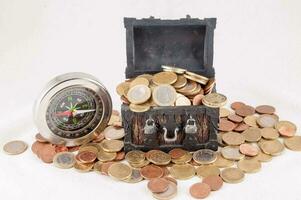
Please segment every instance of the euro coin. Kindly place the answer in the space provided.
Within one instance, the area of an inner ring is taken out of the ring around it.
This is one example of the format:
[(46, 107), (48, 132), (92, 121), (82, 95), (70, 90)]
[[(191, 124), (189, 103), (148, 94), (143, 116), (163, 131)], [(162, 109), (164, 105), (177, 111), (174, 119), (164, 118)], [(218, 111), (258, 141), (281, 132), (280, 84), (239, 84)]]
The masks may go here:
[(184, 95), (179, 97), (178, 97), (175, 102), (175, 105), (178, 106), (190, 106), (191, 105), (191, 101), (185, 96)]
[(156, 104), (160, 106), (173, 106), (176, 100), (176, 91), (172, 86), (168, 85), (161, 85), (156, 87), (155, 87), (153, 91), (153, 99)]
[(189, 190), (191, 196), (196, 199), (203, 199), (210, 195), (211, 190), (210, 186), (208, 184), (204, 183), (196, 183), (192, 185)]
[(279, 121), (275, 126), (276, 130), (277, 129), (281, 136), (287, 137), (291, 137), (295, 135), (297, 129), (296, 125), (291, 122), (287, 121)]
[(124, 82), (120, 83), (116, 88), (116, 91), (118, 95), (123, 96), (127, 96), (127, 93), (130, 87), (130, 82)]
[(175, 183), (171, 182), (170, 181), (167, 189), (165, 192), (157, 193), (152, 193), (153, 197), (159, 200), (167, 200), (171, 199), (175, 197), (177, 193), (177, 185)]
[(228, 117), (230, 114), (230, 110), (226, 108), (220, 108), (219, 113), (219, 117), (221, 118)]
[(242, 134), (247, 142), (258, 142), (261, 138), (261, 129), (253, 127), (248, 128), (250, 129), (245, 130)]
[(234, 146), (243, 144), (245, 142), (245, 138), (241, 134), (234, 132), (227, 132), (222, 135), (222, 138), (225, 143), (229, 145), (233, 145)]
[(174, 164), (170, 169), (171, 176), (176, 179), (184, 180), (192, 178), (195, 174), (195, 169), (192, 165), (188, 164), (180, 164), (182, 165)]
[(239, 148), (240, 152), (245, 155), (248, 156), (253, 156), (251, 157), (258, 155), (259, 151), (259, 149), (255, 146), (251, 144), (245, 143), (247, 144), (241, 144)]
[(123, 138), (125, 134), (124, 129), (122, 128), (116, 128), (113, 126), (109, 126), (105, 128), (103, 132), (105, 139), (110, 140), (118, 140)]
[(239, 148), (240, 147), (230, 146), (226, 146), (221, 149), (221, 153), (224, 158), (226, 159), (235, 161), (243, 159), (245, 156), (246, 155), (241, 154)]
[(195, 82), (190, 80), (188, 80), (186, 85), (184, 87), (177, 89), (178, 92), (184, 94), (188, 94), (195, 90), (198, 86), (199, 85)]
[(284, 147), (282, 143), (278, 140), (270, 140), (272, 141), (267, 141), (263, 142), (260, 146), (263, 152), (269, 155), (276, 156), (280, 154), (281, 154), (281, 153), (284, 149)]
[(237, 168), (227, 168), (221, 171), (221, 175), (220, 175), (223, 180), (228, 183), (238, 183), (243, 181), (244, 177), (245, 176), (243, 171)]
[(7, 143), (3, 146), (3, 150), (6, 154), (11, 155), (17, 155), (22, 153), (25, 152), (28, 146), (25, 142), (16, 140), (17, 141), (12, 141)]
[(172, 159), (172, 162), (176, 164), (184, 164), (190, 162), (192, 159), (192, 154), (190, 152), (186, 151), (185, 155), (181, 157)]
[(177, 77), (177, 81), (173, 84), (171, 85), (176, 89), (178, 89), (184, 87), (187, 83), (187, 79), (182, 75), (178, 75)]
[(217, 153), (215, 151), (208, 149), (201, 149), (193, 153), (193, 159), (196, 163), (201, 164), (209, 164), (214, 162), (217, 158)]
[(261, 128), (261, 133), (262, 137), (269, 140), (273, 140), (279, 138), (279, 134), (277, 130), (273, 128), (263, 128), (262, 130)]
[(115, 179), (119, 180), (123, 180), (127, 179), (131, 176), (132, 172), (132, 170), (128, 165), (121, 163), (115, 163), (113, 164), (109, 167), (108, 172), (109, 176), (113, 177)]
[(271, 114), (275, 113), (275, 108), (273, 106), (265, 105), (260, 105), (262, 106), (257, 106), (255, 109), (257, 113), (262, 114)]
[(151, 179), (148, 183), (147, 186), (150, 191), (154, 193), (159, 193), (164, 192), (168, 189), (169, 183), (169, 181), (163, 178), (153, 178), (155, 179)]
[(131, 103), (136, 104), (141, 104), (147, 101), (148, 101), (151, 96), (151, 92), (150, 88), (144, 85), (137, 85), (131, 88), (130, 88), (127, 94), (127, 98)]
[(124, 142), (119, 140), (103, 140), (100, 144), (100, 145), (104, 151), (109, 152), (116, 152), (121, 151), (124, 146)]
[(212, 191), (216, 191), (220, 189), (223, 185), (223, 181), (221, 177), (218, 175), (213, 175), (211, 176), (206, 177), (201, 181), (204, 183), (208, 184), (210, 187)]
[(125, 157), (126, 160), (130, 163), (138, 164), (139, 163), (143, 162), (145, 159), (145, 153), (141, 151), (135, 150), (128, 152)]
[(246, 124), (250, 126), (251, 127), (258, 127), (257, 122), (257, 117), (253, 115), (249, 115), (251, 116), (246, 116), (243, 120), (245, 123)]
[(164, 71), (174, 72), (175, 73), (179, 74), (183, 74), (188, 70), (178, 67), (170, 66), (166, 65), (163, 65), (161, 66)]
[(122, 181), (129, 183), (137, 183), (143, 180), (143, 177), (142, 177), (139, 169), (132, 169), (132, 172), (130, 177)]
[(87, 164), (75, 162), (74, 164), (74, 168), (80, 172), (88, 172), (92, 170), (94, 165), (94, 163), (89, 163)]
[(256, 119), (258, 125), (262, 128), (274, 128), (278, 121), (278, 118), (274, 115), (260, 115), (257, 119), (257, 121)]
[(258, 172), (261, 168), (261, 163), (258, 161), (254, 160), (250, 160), (242, 159), (244, 160), (240, 160), (237, 165), (239, 169), (241, 169), (243, 172), (248, 173), (254, 173)]
[(203, 165), (201, 166), (200, 166), (196, 169), (196, 173), (198, 177), (202, 178), (215, 175), (218, 176), (220, 174), (220, 170), (217, 166), (211, 165)]
[(219, 167), (219, 168), (223, 168), (232, 167), (234, 165), (234, 161), (226, 159), (220, 154), (217, 155), (217, 159), (213, 164), (213, 165)]
[(89, 151), (81, 151), (83, 152), (79, 152), (77, 156), (76, 155), (77, 160), (81, 162), (82, 163), (86, 164), (87, 163), (92, 163), (96, 160), (97, 156), (98, 155), (93, 152)]
[(158, 166), (154, 165), (148, 165), (146, 166), (142, 168), (141, 168), (140, 172), (142, 177), (148, 180), (155, 178), (159, 178), (163, 176), (163, 169)]
[(64, 169), (68, 169), (73, 167), (75, 162), (74, 154), (70, 152), (60, 152), (62, 153), (58, 153), (54, 156), (53, 161), (53, 162), (56, 167)]
[(240, 116), (244, 117), (249, 116), (255, 114), (255, 109), (251, 106), (245, 105), (235, 110), (235, 113)]
[(153, 82), (157, 85), (161, 85), (170, 84), (168, 85), (174, 84), (177, 80), (177, 75), (175, 73), (171, 72), (162, 72), (155, 74), (153, 77)]
[(97, 159), (100, 161), (105, 162), (114, 160), (116, 158), (117, 154), (116, 152), (107, 152), (103, 150), (100, 150), (97, 155)]
[(148, 160), (153, 163), (157, 165), (165, 165), (169, 164), (171, 160), (171, 156), (168, 154), (164, 152), (158, 150), (154, 150), (149, 156)]
[(151, 107), (149, 104), (142, 104), (138, 105), (134, 104), (130, 104), (129, 107), (132, 112), (134, 112), (139, 113), (148, 111)]
[(149, 83), (148, 79), (147, 79), (143, 77), (138, 77), (134, 79), (130, 84), (130, 88), (131, 88), (137, 85), (143, 85), (148, 86), (149, 84)]
[(202, 100), (203, 104), (209, 107), (216, 108), (218, 108), (224, 106), (226, 104), (227, 100), (226, 96), (223, 95), (218, 93), (213, 93), (209, 94), (205, 95), (205, 96)]
[(209, 79), (206, 77), (192, 72), (186, 71), (184, 75), (185, 77), (189, 79), (197, 82), (201, 84), (206, 85), (208, 83)]
[(284, 140), (284, 145), (289, 149), (293, 151), (301, 151), (301, 136), (292, 136), (294, 137), (286, 138)]
[(272, 160), (272, 156), (264, 153), (260, 150), (259, 151), (259, 152), (257, 156), (252, 157), (250, 158), (261, 162), (268, 162)]

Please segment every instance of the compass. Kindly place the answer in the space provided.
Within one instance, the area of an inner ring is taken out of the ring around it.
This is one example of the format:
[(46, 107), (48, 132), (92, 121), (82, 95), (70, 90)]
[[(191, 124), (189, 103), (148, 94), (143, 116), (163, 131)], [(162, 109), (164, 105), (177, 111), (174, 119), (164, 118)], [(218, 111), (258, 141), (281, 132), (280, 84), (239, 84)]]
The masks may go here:
[(55, 78), (48, 83), (41, 95), (36, 102), (34, 113), (34, 121), (41, 135), (54, 144), (63, 144), (67, 146), (73, 146), (82, 144), (93, 139), (94, 133), (96, 130), (100, 132), (104, 129), (110, 119), (112, 108), (111, 98), (105, 87), (94, 77), (88, 74), (76, 72), (61, 75)]

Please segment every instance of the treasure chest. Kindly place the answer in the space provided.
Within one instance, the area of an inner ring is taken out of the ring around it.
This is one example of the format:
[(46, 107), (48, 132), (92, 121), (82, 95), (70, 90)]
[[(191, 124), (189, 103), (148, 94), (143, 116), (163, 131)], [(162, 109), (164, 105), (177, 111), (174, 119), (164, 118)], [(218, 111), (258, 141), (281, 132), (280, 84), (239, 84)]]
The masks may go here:
[[(199, 19), (188, 17), (177, 20), (162, 20), (151, 17), (146, 19), (125, 18), (124, 23), (126, 30), (126, 42), (127, 64), (125, 75), (127, 79), (134, 78), (142, 74), (154, 74), (162, 71), (161, 65), (175, 66), (183, 68), (190, 72), (204, 76), (210, 79), (214, 79), (215, 73), (213, 66), (213, 39), (216, 22), (216, 18)], [(167, 152), (174, 148), (180, 148), (192, 151), (205, 148), (214, 150), (218, 149), (217, 132), (219, 117), (219, 109), (205, 106), (206, 105), (192, 106), (175, 106), (153, 107), (149, 110), (145, 112), (133, 112), (127, 104), (123, 104), (121, 108), (123, 126), (125, 130), (124, 147), (125, 151), (138, 150), (147, 151), (153, 149), (158, 149)]]

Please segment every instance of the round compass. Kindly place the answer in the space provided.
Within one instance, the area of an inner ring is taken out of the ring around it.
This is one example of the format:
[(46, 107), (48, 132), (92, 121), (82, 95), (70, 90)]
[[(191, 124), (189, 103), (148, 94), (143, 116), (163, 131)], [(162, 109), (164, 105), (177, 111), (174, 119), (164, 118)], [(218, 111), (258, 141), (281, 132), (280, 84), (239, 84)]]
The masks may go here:
[(36, 103), (34, 114), (35, 122), (41, 135), (54, 144), (62, 144), (69, 146), (79, 145), (85, 142), (92, 140), (94, 135), (94, 130), (102, 131), (107, 124), (111, 116), (112, 104), (110, 96), (105, 88), (97, 79), (90, 75), (82, 73), (69, 73), (57, 77), (49, 82), (41, 96)]

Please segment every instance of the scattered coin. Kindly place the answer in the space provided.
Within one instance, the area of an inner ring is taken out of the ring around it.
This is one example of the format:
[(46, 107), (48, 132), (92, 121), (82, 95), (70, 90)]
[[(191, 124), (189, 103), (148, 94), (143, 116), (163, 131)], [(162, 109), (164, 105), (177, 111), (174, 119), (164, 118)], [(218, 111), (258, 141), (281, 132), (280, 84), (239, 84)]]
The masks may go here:
[(147, 79), (143, 77), (138, 77), (134, 79), (130, 84), (130, 88), (131, 88), (137, 85), (144, 85), (148, 86), (149, 84), (149, 83), (148, 79)]
[(234, 102), (231, 104), (231, 108), (234, 110), (240, 109), (241, 108), (245, 106), (247, 106), (242, 102)]
[(202, 105), (202, 100), (204, 97), (204, 95), (202, 94), (196, 94), (198, 95), (194, 96), (193, 101), (192, 99), (193, 105)]
[(153, 91), (153, 99), (156, 104), (160, 106), (173, 106), (176, 100), (176, 95), (177, 95), (176, 91), (172, 86), (168, 85), (161, 85), (156, 87), (155, 87)]
[(219, 113), (219, 117), (222, 118), (228, 117), (230, 114), (231, 113), (230, 110), (229, 110), (226, 108), (222, 108), (224, 107), (220, 108)]
[(263, 138), (270, 140), (274, 140), (278, 138), (279, 136), (279, 134), (277, 130), (273, 128), (264, 128), (262, 129), (261, 130), (261, 134)]
[(158, 166), (152, 165), (148, 165), (144, 167), (143, 167), (140, 172), (143, 178), (147, 179), (148, 180), (156, 178), (158, 178), (162, 177), (164, 172), (163, 173), (163, 169)]
[(235, 110), (235, 113), (240, 116), (244, 117), (255, 114), (255, 109), (253, 107), (246, 105), (244, 106), (243, 106)]
[(155, 151), (152, 151), (152, 153), (150, 153), (148, 158), (147, 159), (151, 162), (157, 165), (167, 165), (171, 160), (171, 156), (168, 154), (162, 151), (157, 150), (153, 150)]
[(262, 106), (257, 106), (255, 109), (257, 113), (262, 114), (271, 114), (275, 113), (275, 108), (273, 106), (265, 105), (260, 105)]
[(130, 177), (122, 181), (124, 181), (128, 183), (137, 183), (143, 180), (143, 177), (142, 177), (139, 169), (132, 169), (132, 172)]
[(244, 139), (243, 135), (235, 132), (227, 132), (222, 135), (222, 138), (225, 143), (229, 145), (233, 145), (234, 146), (243, 144), (245, 141), (245, 137)]
[(116, 163), (112, 164), (108, 169), (108, 172), (109, 176), (110, 176), (118, 180), (123, 180), (127, 179), (131, 176), (132, 172), (132, 170), (128, 165), (121, 163)]
[(187, 84), (187, 80), (183, 75), (179, 75), (177, 76), (177, 80), (172, 86), (176, 89), (178, 89), (183, 87)]
[(73, 167), (75, 162), (74, 155), (73, 153), (69, 152), (60, 152), (62, 153), (58, 153), (54, 156), (53, 161), (54, 165), (59, 168), (66, 169), (72, 168)]
[(183, 95), (179, 97), (178, 97), (175, 102), (175, 105), (178, 106), (190, 106), (191, 105), (191, 101), (185, 96)]
[(223, 95), (218, 93), (213, 93), (209, 94), (205, 95), (205, 96), (202, 100), (203, 104), (209, 107), (216, 108), (224, 106), (226, 104), (227, 100), (226, 96)]
[(258, 155), (259, 151), (259, 149), (255, 146), (251, 144), (247, 144), (247, 143), (245, 144), (241, 144), (239, 148), (241, 153), (247, 156), (253, 156), (251, 157)]
[(256, 142), (260, 140), (261, 138), (261, 129), (253, 127), (248, 128), (250, 129), (245, 130), (242, 134), (247, 142)]
[(208, 149), (201, 149), (193, 153), (193, 159), (196, 163), (201, 164), (208, 164), (212, 163), (217, 159), (217, 155), (215, 151)]
[(284, 147), (282, 143), (278, 140), (270, 140), (272, 141), (267, 141), (263, 142), (260, 146), (263, 152), (269, 155), (276, 156), (280, 154), (284, 149)]
[(221, 175), (220, 175), (223, 180), (228, 183), (238, 183), (243, 181), (244, 177), (245, 176), (243, 171), (237, 168), (227, 168), (221, 171)]
[(141, 151), (135, 150), (128, 152), (125, 157), (125, 158), (130, 164), (133, 163), (135, 164), (143, 162), (145, 159), (145, 153)]
[(246, 156), (242, 154), (241, 155), (239, 148), (240, 147), (232, 146), (226, 146), (221, 149), (221, 153), (224, 158), (226, 159), (235, 161), (243, 159)]
[(101, 147), (104, 151), (109, 152), (117, 152), (121, 150), (124, 146), (124, 145), (123, 141), (117, 140), (103, 140), (100, 144)]
[(171, 155), (171, 159), (178, 159), (183, 157), (183, 155), (184, 157), (186, 153), (187, 152), (182, 149), (178, 148), (175, 148), (170, 151), (169, 152), (170, 157)]
[(221, 177), (218, 175), (211, 175), (213, 176), (208, 176), (204, 178), (203, 178), (202, 182), (208, 184), (210, 187), (211, 191), (216, 191), (220, 189), (223, 185), (223, 181)]
[(128, 92), (130, 86), (130, 82), (124, 82), (120, 83), (116, 88), (116, 91), (118, 95), (123, 96), (127, 96), (127, 92)]
[(261, 162), (267, 162), (272, 160), (272, 156), (264, 153), (260, 150), (257, 156), (252, 157), (250, 158), (258, 161)]
[(217, 159), (213, 164), (215, 166), (220, 167), (218, 168), (223, 168), (232, 167), (234, 165), (234, 161), (226, 159), (220, 154), (218, 154)]
[(110, 140), (115, 140), (122, 139), (124, 137), (125, 133), (123, 128), (116, 128), (113, 126), (108, 126), (103, 132), (103, 133), (105, 137), (105, 139)]
[(44, 143), (47, 143), (48, 142), (47, 139), (46, 139), (39, 133), (35, 135), (35, 137), (36, 141)]
[(25, 152), (28, 146), (25, 142), (16, 140), (14, 141), (12, 141), (7, 143), (3, 146), (3, 150), (6, 154), (11, 155), (17, 155), (22, 153)]
[(246, 124), (252, 127), (258, 127), (257, 122), (257, 117), (253, 115), (248, 115), (250, 116), (246, 116), (243, 120), (245, 123)]
[(197, 183), (193, 184), (190, 188), (189, 191), (192, 197), (196, 198), (197, 199), (203, 199), (207, 197), (208, 196), (209, 196), (211, 189), (209, 185), (205, 183)]
[(220, 170), (217, 166), (213, 165), (201, 165), (203, 166), (199, 166), (196, 170), (196, 172), (197, 176), (201, 178), (202, 177), (206, 177), (214, 175), (218, 175), (217, 176), (220, 174)]
[(276, 123), (277, 125), (278, 119), (275, 115), (268, 115), (264, 114), (266, 115), (262, 115), (257, 118), (257, 123), (260, 127), (265, 128), (271, 128), (275, 127)]
[(176, 179), (184, 180), (189, 179), (195, 175), (195, 169), (192, 165), (188, 164), (174, 164), (170, 169), (171, 176)]
[(184, 164), (190, 162), (192, 159), (192, 155), (191, 153), (186, 151), (185, 155), (182, 157), (174, 159), (172, 159), (172, 162), (176, 164)]
[(220, 119), (219, 124), (219, 130), (225, 132), (229, 132), (233, 130), (236, 126), (234, 123), (228, 120), (224, 119)]
[(45, 144), (38, 141), (36, 141), (32, 144), (31, 149), (34, 154), (38, 154), (38, 152), (44, 145)]
[(244, 119), (242, 117), (235, 114), (230, 114), (229, 116), (228, 114), (228, 119), (233, 122), (235, 123), (239, 123), (243, 121)]
[(107, 176), (109, 175), (108, 172), (109, 167), (115, 163), (116, 162), (108, 162), (102, 163), (102, 161), (99, 161), (94, 165), (98, 164), (99, 166), (98, 168), (97, 166), (97, 171), (102, 172), (100, 173)]
[(295, 135), (297, 129), (296, 125), (291, 122), (287, 121), (279, 121), (275, 126), (276, 130), (277, 129), (281, 136), (287, 137), (291, 137)]
[(175, 73), (171, 72), (161, 72), (159, 73), (158, 73), (154, 75), (152, 81), (153, 79), (153, 81), (156, 85), (160, 85), (169, 84), (169, 85), (174, 84), (177, 80), (177, 75)]
[(261, 163), (258, 161), (254, 160), (250, 160), (242, 159), (244, 160), (240, 160), (237, 165), (239, 169), (241, 169), (243, 172), (248, 173), (254, 173), (258, 172), (261, 168)]
[(168, 189), (169, 185), (169, 181), (163, 178), (153, 178), (155, 179), (151, 179), (148, 183), (147, 186), (150, 191), (154, 193), (159, 193), (164, 192)]
[(94, 165), (94, 163), (89, 163), (85, 164), (83, 163), (75, 162), (74, 164), (74, 168), (80, 172), (88, 172), (92, 170)]
[(81, 151), (83, 152), (79, 152), (79, 154), (75, 157), (77, 157), (77, 161), (78, 160), (82, 163), (86, 164), (87, 163), (92, 163), (96, 160), (97, 156), (98, 155), (93, 152), (89, 151)]
[(242, 132), (248, 129), (250, 126), (246, 124), (243, 122), (239, 124), (234, 128), (234, 131), (238, 132)]
[(101, 149), (98, 153), (97, 155), (97, 159), (100, 161), (105, 162), (114, 160), (116, 158), (117, 154), (116, 152), (107, 152)]
[(169, 182), (168, 188), (165, 192), (159, 193), (152, 193), (153, 197), (159, 200), (167, 200), (171, 199), (175, 197), (177, 193), (177, 185), (175, 183), (171, 182)]
[(301, 136), (292, 136), (294, 137), (286, 138), (284, 140), (284, 145), (289, 149), (293, 151), (301, 151)]
[(41, 159), (43, 162), (48, 163), (52, 163), (53, 161), (54, 156), (56, 155), (55, 146), (56, 145), (49, 144), (45, 144), (42, 148), (38, 153), (40, 155), (38, 155)]

